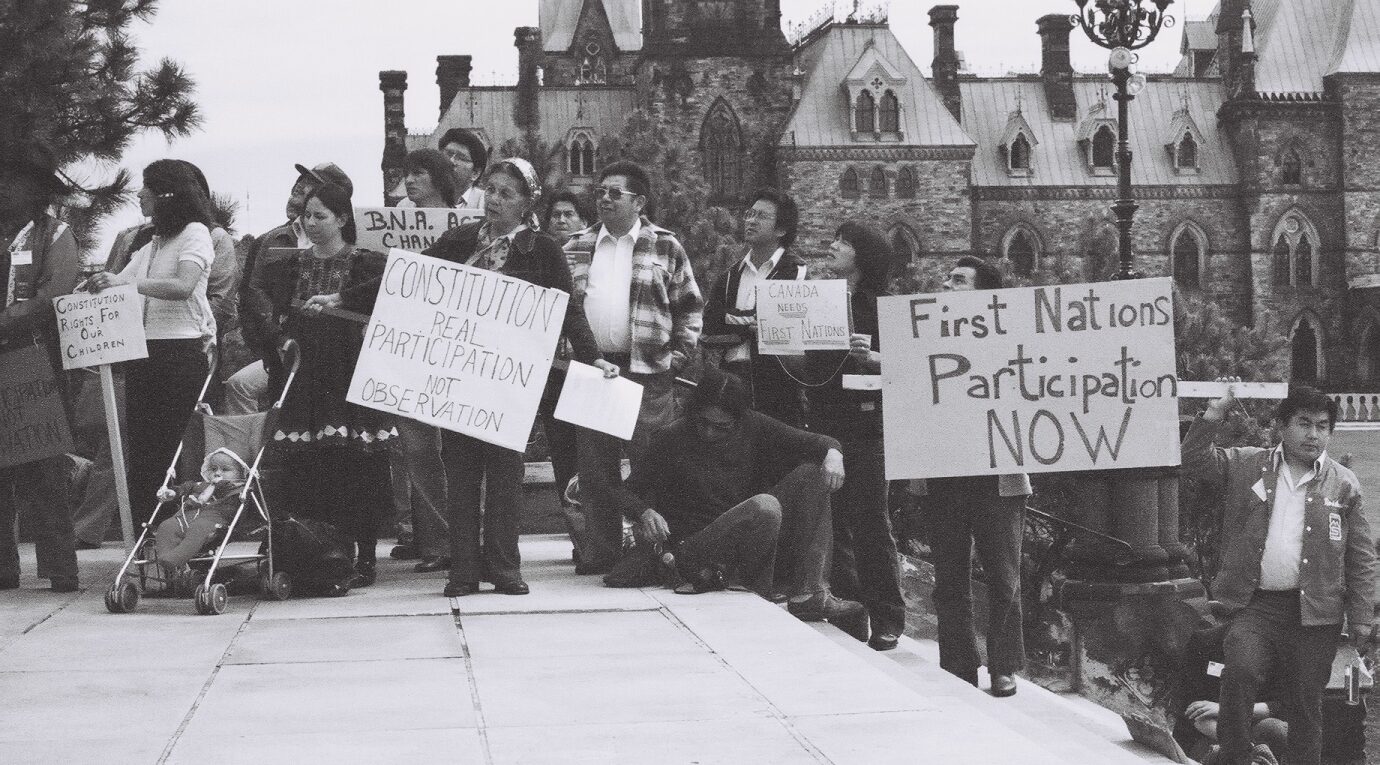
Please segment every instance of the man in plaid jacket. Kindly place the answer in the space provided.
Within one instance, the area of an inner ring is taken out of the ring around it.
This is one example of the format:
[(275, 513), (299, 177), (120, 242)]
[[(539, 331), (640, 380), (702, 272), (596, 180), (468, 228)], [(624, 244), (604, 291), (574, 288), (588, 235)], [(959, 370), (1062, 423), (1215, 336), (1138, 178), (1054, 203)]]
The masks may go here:
[[(637, 426), (626, 451), (630, 462), (639, 462), (654, 432), (679, 416), (673, 377), (692, 359), (703, 323), (703, 302), (687, 255), (674, 234), (653, 224), (643, 213), (652, 193), (647, 171), (632, 162), (617, 162), (604, 167), (594, 191), (600, 219), (597, 224), (573, 235), (564, 248), (578, 289), (584, 293), (586, 314), (603, 358), (617, 365), (624, 376), (644, 386)], [(611, 435), (582, 430), (578, 439), (578, 460), (586, 535), (576, 573), (607, 573), (617, 560), (622, 544), (622, 520), (611, 493), (621, 483), (620, 458), (625, 444)]]

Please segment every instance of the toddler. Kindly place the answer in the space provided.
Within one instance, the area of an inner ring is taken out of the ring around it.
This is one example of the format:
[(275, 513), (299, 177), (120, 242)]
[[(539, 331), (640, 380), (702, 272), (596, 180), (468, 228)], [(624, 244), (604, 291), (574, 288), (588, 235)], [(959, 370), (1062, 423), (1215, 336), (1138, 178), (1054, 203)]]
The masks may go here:
[(238, 508), (238, 496), (244, 486), (249, 468), (236, 454), (223, 447), (208, 453), (201, 468), (202, 481), (188, 482), (172, 488), (160, 489), (158, 499), (165, 502), (181, 497), (181, 510), (158, 525), (155, 543), (159, 564), (170, 577), (185, 570), (189, 560), (202, 552), (217, 526), (229, 524)]

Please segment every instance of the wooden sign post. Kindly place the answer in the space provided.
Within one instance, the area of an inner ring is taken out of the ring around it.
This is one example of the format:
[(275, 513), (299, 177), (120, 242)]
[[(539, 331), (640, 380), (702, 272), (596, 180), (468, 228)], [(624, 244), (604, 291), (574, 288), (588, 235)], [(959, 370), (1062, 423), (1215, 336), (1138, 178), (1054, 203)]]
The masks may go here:
[(128, 553), (136, 538), (134, 528), (111, 364), (148, 357), (143, 320), (143, 300), (134, 285), (123, 285), (96, 294), (78, 293), (54, 298), (54, 305), (58, 326), (63, 367), (67, 370), (97, 366), (99, 372), (123, 539)]

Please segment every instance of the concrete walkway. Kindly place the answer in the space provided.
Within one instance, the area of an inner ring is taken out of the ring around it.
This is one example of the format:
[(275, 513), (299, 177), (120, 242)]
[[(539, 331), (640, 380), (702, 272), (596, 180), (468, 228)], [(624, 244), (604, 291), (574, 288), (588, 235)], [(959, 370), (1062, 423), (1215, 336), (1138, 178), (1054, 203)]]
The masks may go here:
[[(568, 542), (557, 536), (526, 536), (522, 544), (531, 596), (512, 597), (486, 593), (459, 599), (458, 614), (440, 594), (444, 575), (414, 575), (407, 564), (381, 559), (379, 584), (341, 598), (263, 602), (236, 596), (221, 616), (194, 616), (190, 600), (145, 599), (134, 615), (107, 614), (102, 597), (120, 553), (115, 548), (82, 553), (84, 593), (56, 595), (26, 576), (21, 590), (0, 593), (0, 761), (4, 763), (383, 763), (427, 761), (535, 765), (542, 763), (726, 763), (752, 765), (799, 763), (946, 763), (1137, 763), (1166, 761), (1131, 743), (1117, 717), (1024, 683), (1015, 699), (995, 700), (938, 669), (933, 645), (905, 638), (900, 650), (879, 655), (827, 625), (806, 625), (764, 600), (741, 592), (682, 597), (663, 590), (613, 590), (571, 572)], [(32, 546), (23, 549), (25, 572), (32, 572)]]

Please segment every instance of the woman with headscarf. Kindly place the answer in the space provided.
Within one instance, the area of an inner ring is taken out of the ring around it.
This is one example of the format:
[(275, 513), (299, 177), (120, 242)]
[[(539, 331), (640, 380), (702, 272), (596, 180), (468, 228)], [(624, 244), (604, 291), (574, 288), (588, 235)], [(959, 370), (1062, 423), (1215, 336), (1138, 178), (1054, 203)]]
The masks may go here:
[[(482, 580), (494, 584), (496, 593), (526, 595), (530, 589), (521, 576), (518, 536), (524, 466), (522, 452), (499, 447), (462, 434), (446, 431), (443, 435), (443, 456), (447, 474), (451, 555), (450, 577), (443, 593), (451, 597), (477, 593)], [(571, 343), (574, 359), (601, 368), (608, 377), (617, 376), (617, 367), (600, 359), (597, 344), (585, 318), (581, 297), (574, 293), (569, 267), (559, 242), (535, 230), (532, 213), (540, 194), (541, 184), (530, 162), (512, 157), (490, 167), (485, 190), (485, 219), (449, 231), (425, 254), (499, 273), (537, 285), (572, 293), (563, 322), (563, 335)]]

